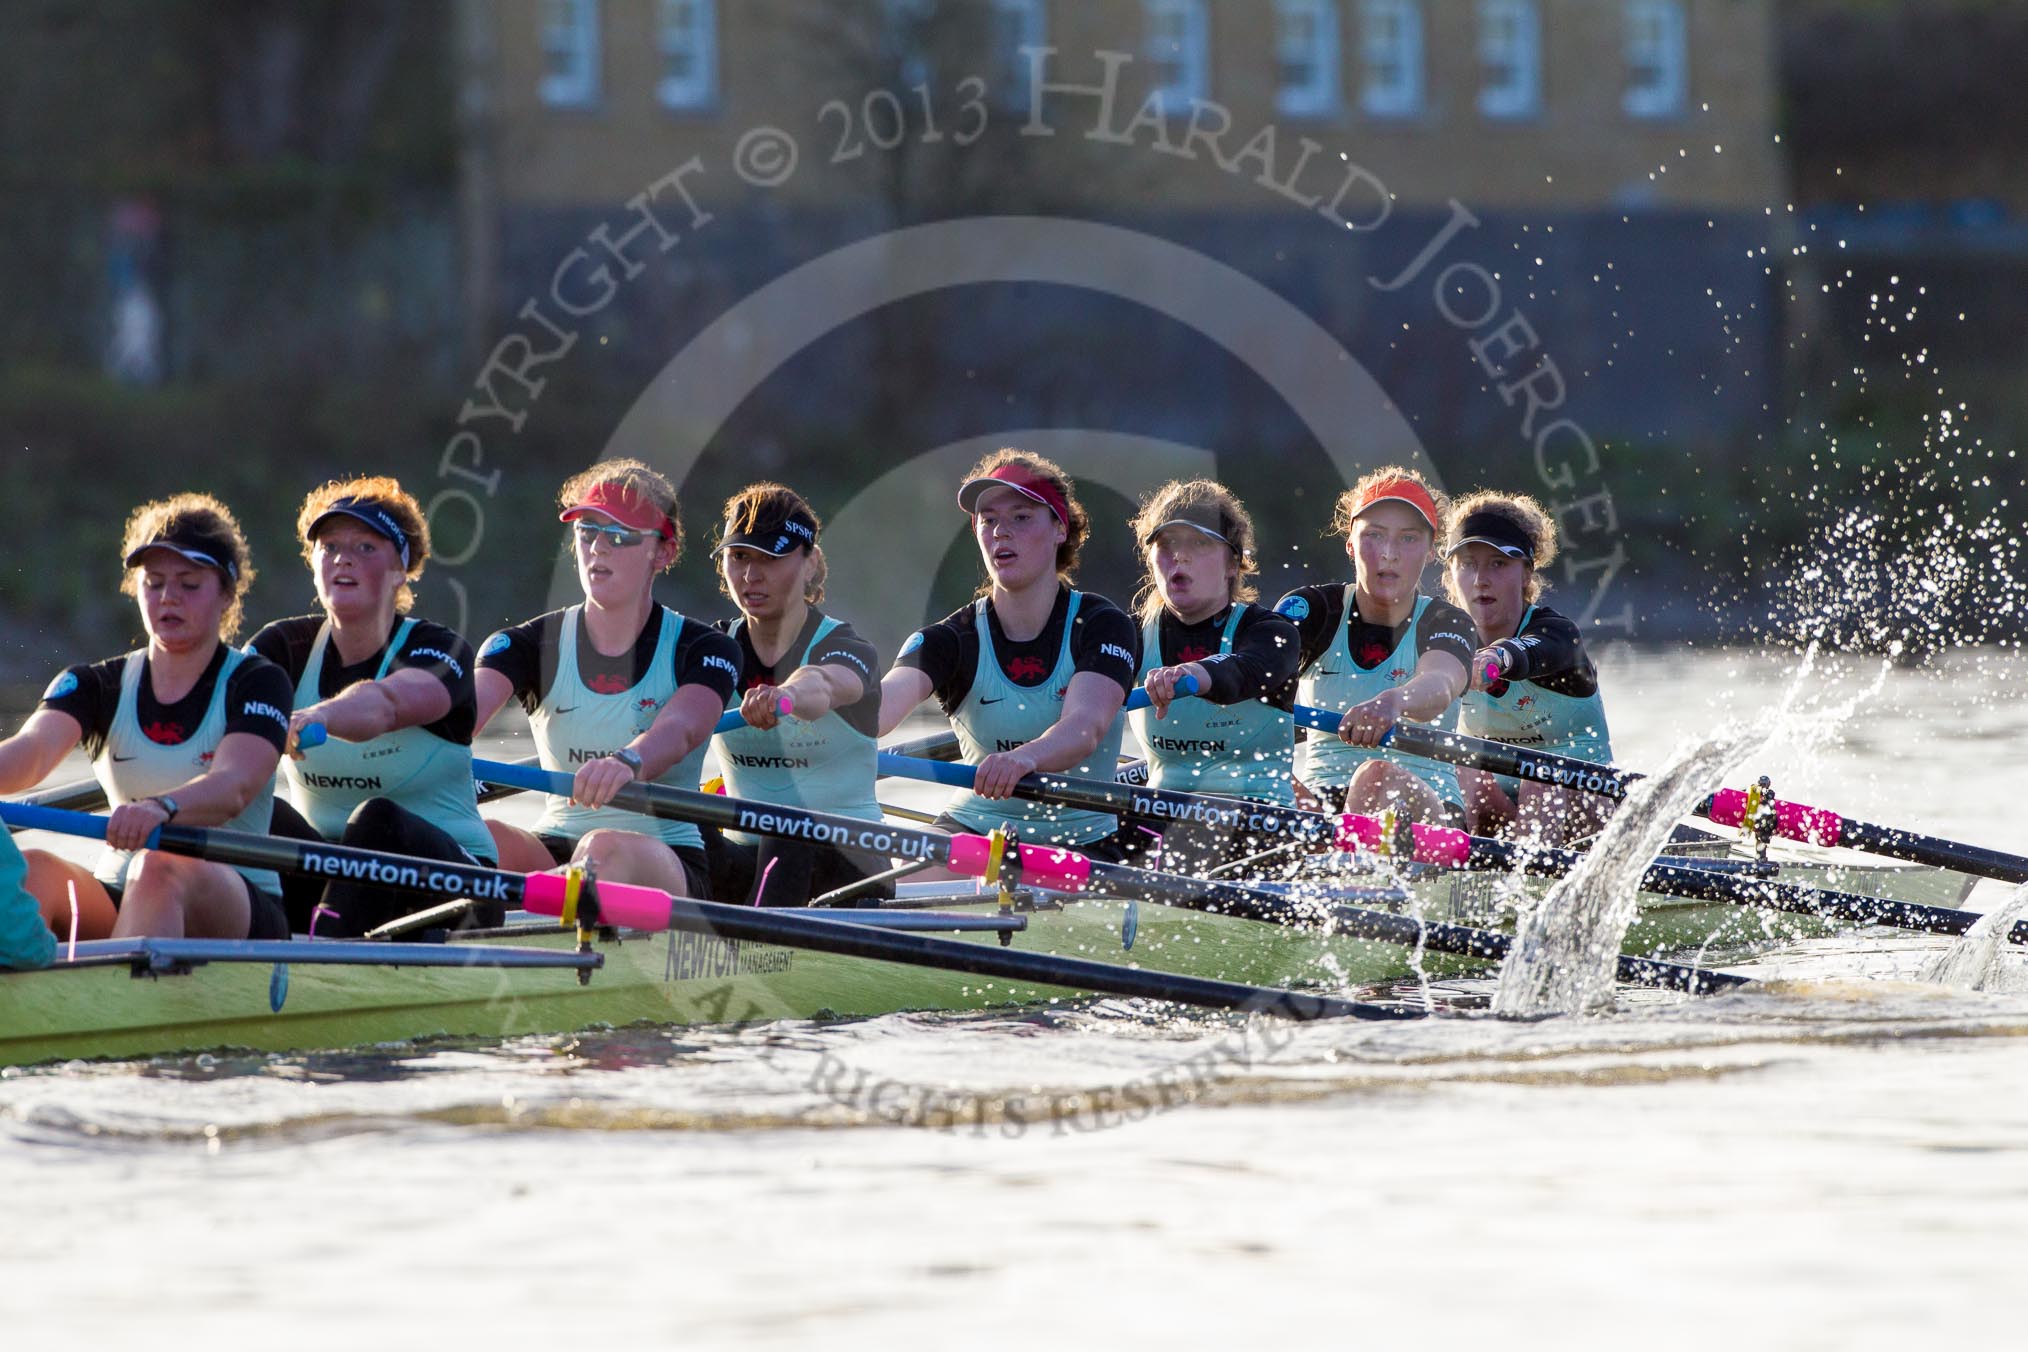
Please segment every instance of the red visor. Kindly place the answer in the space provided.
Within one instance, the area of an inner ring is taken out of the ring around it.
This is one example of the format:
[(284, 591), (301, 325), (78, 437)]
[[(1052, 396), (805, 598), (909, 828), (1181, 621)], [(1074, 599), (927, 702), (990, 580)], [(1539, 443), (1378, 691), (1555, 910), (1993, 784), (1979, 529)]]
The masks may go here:
[(606, 481), (596, 485), (576, 504), (566, 508), (559, 515), (559, 521), (569, 522), (590, 511), (596, 511), (627, 527), (660, 535), (664, 540), (675, 538), (674, 522), (654, 504), (622, 482)]
[(1399, 501), (1414, 508), (1429, 525), (1433, 534), (1439, 531), (1437, 507), (1431, 494), (1422, 485), (1411, 479), (1395, 478), (1381, 481), (1370, 486), (1357, 499), (1352, 514), (1355, 518), (1376, 504), (1386, 501)]
[(1063, 494), (1054, 484), (1017, 464), (1002, 464), (985, 476), (968, 480), (960, 487), (957, 504), (968, 513), (975, 513), (978, 499), (994, 487), (1006, 486), (1049, 508), (1061, 523), (1068, 527), (1068, 506)]

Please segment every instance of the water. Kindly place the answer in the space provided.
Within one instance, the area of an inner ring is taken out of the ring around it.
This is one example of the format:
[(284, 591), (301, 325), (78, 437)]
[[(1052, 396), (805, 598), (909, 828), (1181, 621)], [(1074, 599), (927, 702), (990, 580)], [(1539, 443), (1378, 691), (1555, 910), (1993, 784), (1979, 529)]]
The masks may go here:
[[(510, 1348), (590, 1343), (791, 1346), (1263, 1344), (1480, 1338), (1504, 1346), (1879, 1348), (2018, 1334), (2016, 1291), (2028, 1252), (2028, 998), (1922, 982), (1949, 939), (1868, 935), (1812, 940), (1756, 959), (1763, 987), (1700, 1001), (1624, 991), (1616, 1014), (1512, 1024), (1482, 1012), (1412, 1024), (1269, 1027), (1106, 1003), (1046, 1014), (919, 1017), (730, 1031), (639, 1030), (485, 1045), (63, 1068), (0, 1077), (1, 1313), (14, 1346), (56, 1335), (355, 1348), (365, 1332), (397, 1347), (454, 1339)], [(2028, 662), (2015, 655), (1959, 654), (1938, 670), (1889, 672), (1855, 710), (1843, 744), (1757, 753), (1734, 778), (1770, 772), (1784, 795), (2003, 848), (2028, 847), (2016, 812)], [(1622, 763), (1654, 769), (1683, 737), (1781, 702), (1787, 669), (1763, 659), (1625, 658), (1607, 671)], [(1814, 678), (1840, 699), (1870, 688), (1875, 668), (1853, 663)], [(1119, 1088), (1184, 1084), (1161, 1111), (1126, 1109)], [(1487, 992), (1466, 984), (1436, 994), (1455, 1009), (1483, 1009)]]
[(1553, 885), (1540, 904), (1523, 911), (1512, 948), (1501, 968), (1493, 1009), (1503, 1017), (1524, 1018), (1612, 1009), (1616, 963), (1626, 932), (1638, 914), (1637, 891), (1650, 861), (1663, 851), (1678, 822), (1760, 740), (1732, 730), (1711, 741), (1693, 742), (1632, 788), (1580, 865)]

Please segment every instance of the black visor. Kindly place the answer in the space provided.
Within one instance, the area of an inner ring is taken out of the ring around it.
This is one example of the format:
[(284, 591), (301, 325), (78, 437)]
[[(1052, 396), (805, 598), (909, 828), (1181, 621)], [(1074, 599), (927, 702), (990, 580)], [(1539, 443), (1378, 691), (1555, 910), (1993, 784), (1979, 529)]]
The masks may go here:
[(167, 549), (195, 564), (215, 568), (230, 582), (237, 583), (239, 573), (234, 542), (228, 537), (203, 530), (193, 522), (181, 520), (149, 541), (138, 546), (126, 555), (124, 565), (129, 568), (137, 566), (148, 551), (156, 549)]
[(1534, 561), (1534, 543), (1528, 533), (1504, 514), (1478, 509), (1467, 514), (1458, 527), (1458, 537), (1446, 554), (1453, 555), (1466, 544), (1479, 543), (1487, 545), (1512, 558), (1524, 560), (1532, 566)]
[(785, 514), (773, 513), (753, 523), (750, 529), (740, 530), (731, 519), (723, 523), (718, 551), (734, 547), (750, 548), (779, 558), (800, 547), (814, 549), (817, 544), (818, 530), (816, 521), (805, 511), (798, 509)]

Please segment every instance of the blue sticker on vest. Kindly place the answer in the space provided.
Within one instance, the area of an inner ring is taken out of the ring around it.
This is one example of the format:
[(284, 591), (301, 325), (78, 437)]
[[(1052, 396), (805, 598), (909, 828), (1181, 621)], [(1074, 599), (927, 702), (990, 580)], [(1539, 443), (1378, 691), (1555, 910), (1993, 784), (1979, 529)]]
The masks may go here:
[(1298, 595), (1288, 595), (1277, 605), (1277, 612), (1293, 620), (1299, 621), (1308, 617), (1310, 613), (1310, 606), (1307, 599)]
[(923, 646), (925, 639), (923, 631), (917, 631), (906, 641), (900, 650), (898, 656), (907, 656)]
[(42, 697), (45, 701), (61, 698), (76, 690), (80, 684), (75, 672), (65, 670), (53, 681)]
[(480, 652), (482, 658), (506, 651), (511, 645), (511, 639), (506, 632), (497, 632), (487, 639)]

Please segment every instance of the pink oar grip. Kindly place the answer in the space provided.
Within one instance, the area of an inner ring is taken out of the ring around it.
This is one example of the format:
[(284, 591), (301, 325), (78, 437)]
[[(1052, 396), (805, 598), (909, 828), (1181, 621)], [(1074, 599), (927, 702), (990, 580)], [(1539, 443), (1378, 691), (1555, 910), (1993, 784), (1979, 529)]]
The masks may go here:
[[(639, 885), (600, 881), (596, 887), (600, 923), (629, 928), (657, 931), (669, 928), (671, 909), (669, 895), (658, 889)], [(521, 904), (528, 910), (538, 914), (557, 916), (562, 915), (568, 880), (559, 874), (539, 873), (526, 876)]]
[(790, 715), (795, 704), (791, 696), (783, 695), (778, 697), (777, 704), (777, 713), (784, 716)]
[[(1415, 861), (1437, 865), (1460, 866), (1469, 858), (1471, 839), (1468, 833), (1452, 828), (1417, 823), (1411, 826)], [(1342, 815), (1334, 844), (1339, 850), (1377, 849), (1381, 841), (1381, 823), (1376, 817), (1359, 814)]]
[[(1021, 882), (1049, 889), (1072, 892), (1084, 890), (1090, 880), (1091, 860), (1073, 851), (1023, 844), (1015, 847)], [(960, 834), (952, 836), (948, 864), (952, 871), (975, 877), (984, 877), (990, 858), (991, 843), (989, 837), (973, 834)]]
[[(1777, 800), (1775, 807), (1778, 834), (1785, 838), (1823, 846), (1837, 846), (1842, 839), (1843, 819), (1839, 813), (1798, 803)], [(1747, 794), (1744, 790), (1722, 789), (1712, 795), (1708, 818), (1716, 824), (1727, 826), (1740, 826), (1744, 819)]]

